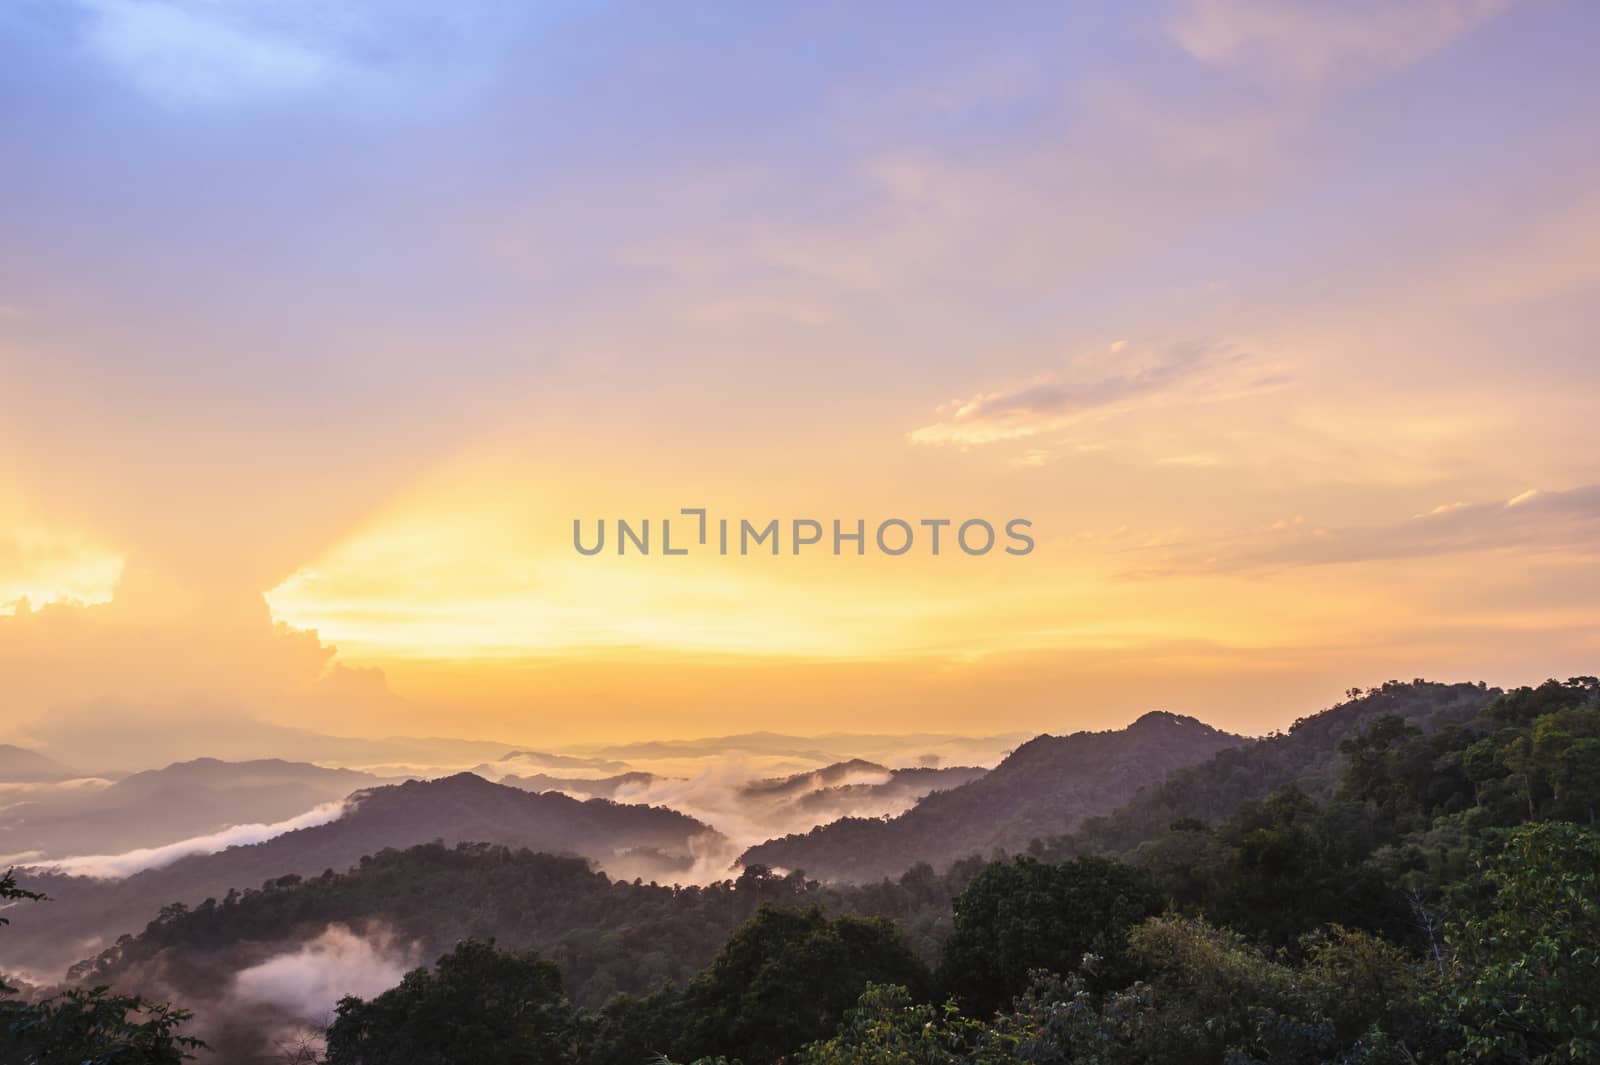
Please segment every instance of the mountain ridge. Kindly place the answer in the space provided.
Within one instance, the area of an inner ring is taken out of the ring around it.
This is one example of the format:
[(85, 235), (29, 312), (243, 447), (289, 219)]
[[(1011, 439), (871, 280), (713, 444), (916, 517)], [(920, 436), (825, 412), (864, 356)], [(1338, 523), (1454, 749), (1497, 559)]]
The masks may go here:
[(344, 869), (379, 851), (436, 841), (500, 844), (548, 853), (577, 855), (599, 864), (612, 863), (631, 876), (654, 870), (688, 869), (700, 847), (715, 847), (722, 839), (711, 827), (683, 813), (658, 806), (630, 806), (603, 799), (580, 800), (554, 792), (534, 793), (494, 783), (467, 772), (437, 779), (376, 786), (351, 793), (347, 812), (338, 819), (214, 853), (192, 855), (115, 880), (20, 869), (18, 880), (51, 896), (52, 904), (38, 908), (25, 925), (7, 929), (8, 956), (24, 958), (28, 969), (57, 970), (95, 951), (121, 933), (134, 933), (170, 903), (189, 905), (278, 878), (315, 876), (327, 869)]
[(1140, 786), (1165, 776), (1172, 769), (1206, 759), (1220, 750), (1250, 742), (1185, 715), (1152, 710), (1120, 730), (1081, 731), (1062, 736), (1042, 734), (1018, 746), (988, 774), (949, 790), (932, 792), (902, 814), (891, 819), (844, 818), (808, 832), (767, 841), (746, 850), (738, 863), (801, 870), (824, 879), (871, 880), (897, 875), (920, 860), (940, 866), (972, 853), (1024, 849), (1033, 838), (1064, 833), (1088, 816), (1105, 813), (1131, 798)]

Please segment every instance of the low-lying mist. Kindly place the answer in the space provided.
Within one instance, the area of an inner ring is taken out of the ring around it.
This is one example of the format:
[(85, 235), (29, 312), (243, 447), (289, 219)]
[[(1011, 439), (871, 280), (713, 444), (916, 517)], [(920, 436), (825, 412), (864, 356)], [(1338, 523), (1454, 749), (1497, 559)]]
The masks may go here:
[(360, 936), (343, 924), (331, 924), (319, 935), (299, 946), (236, 972), (230, 996), (239, 1005), (274, 1008), (306, 1023), (323, 1024), (343, 996), (371, 997), (395, 985), (405, 973), (423, 962), (416, 944), (402, 944), (386, 926), (376, 926)]
[[(670, 877), (680, 882), (705, 884), (733, 875), (735, 859), (751, 845), (793, 833), (802, 833), (844, 817), (891, 817), (904, 812), (930, 791), (951, 788), (983, 774), (979, 767), (936, 768), (928, 766), (899, 771), (857, 759), (775, 777), (767, 775), (772, 761), (735, 752), (702, 761), (698, 771), (687, 777), (667, 777), (640, 771), (608, 780), (539, 778), (539, 790), (556, 790), (583, 800), (597, 794), (620, 803), (669, 807), (706, 823), (720, 833), (720, 838), (698, 840), (693, 866)], [(615, 878), (652, 877), (647, 865), (623, 857), (606, 860), (602, 867)], [(516, 777), (505, 782), (525, 786)]]
[[(122, 878), (149, 869), (162, 867), (192, 855), (213, 854), (234, 846), (259, 843), (291, 831), (330, 823), (341, 818), (349, 807), (349, 800), (338, 800), (320, 804), (298, 816), (270, 824), (244, 824), (159, 847), (140, 848), (117, 854), (77, 856), (39, 862), (31, 866), (35, 871), (100, 878)], [(16, 856), (15, 864), (28, 864), (26, 855)], [(10, 860), (0, 858), (0, 864), (8, 864)]]

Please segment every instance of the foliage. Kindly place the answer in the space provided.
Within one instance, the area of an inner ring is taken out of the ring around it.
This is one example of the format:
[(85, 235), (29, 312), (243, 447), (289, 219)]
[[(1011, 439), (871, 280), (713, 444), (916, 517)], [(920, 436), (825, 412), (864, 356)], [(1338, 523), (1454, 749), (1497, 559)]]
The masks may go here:
[(192, 1017), (188, 1011), (148, 1002), (137, 996), (113, 994), (108, 987), (100, 986), (88, 989), (74, 988), (36, 1003), (0, 1002), (0, 1051), (0, 1059), (13, 1065), (55, 1065), (68, 1062), (78, 1065), (175, 1065), (193, 1056), (187, 1052), (205, 1047), (199, 1039), (178, 1034), (177, 1029)]
[(1055, 866), (1028, 857), (991, 865), (954, 901), (954, 930), (946, 942), (940, 971), (944, 985), (957, 995), (965, 1008), (984, 1015), (1008, 1004), (1028, 987), (1031, 970), (1072, 971), (1087, 953), (1097, 956), (1097, 975), (1114, 984), (1129, 975), (1124, 956), (1128, 929), (1164, 907), (1153, 878), (1145, 871), (1103, 858), (1086, 857)]
[[(113, 994), (105, 985), (87, 989), (73, 988), (33, 1003), (7, 998), (0, 1001), (0, 1059), (10, 1065), (54, 1065), (59, 1062), (72, 1062), (78, 1065), (174, 1065), (191, 1057), (187, 1051), (205, 1047), (199, 1039), (178, 1034), (177, 1029), (191, 1018), (189, 1012), (150, 1002), (138, 997)], [(18, 887), (12, 870), (0, 878), (0, 901), (45, 901), (46, 895)], [(0, 981), (0, 995), (11, 996), (18, 990)], [(10, 921), (0, 916), (0, 926)]]
[(901, 925), (920, 956), (935, 958), (949, 921), (949, 900), (983, 864), (965, 865), (940, 876), (926, 866), (911, 869), (898, 880), (858, 886), (825, 886), (797, 874), (777, 875), (762, 867), (748, 867), (738, 878), (705, 885), (671, 886), (612, 880), (581, 860), (481, 844), (426, 844), (372, 855), (347, 873), (275, 880), (190, 907), (170, 907), (138, 935), (124, 939), (76, 970), (79, 979), (116, 983), (150, 965), (160, 965), (165, 981), (184, 994), (204, 998), (221, 974), (260, 961), (259, 944), (312, 938), (333, 923), (359, 930), (379, 923), (436, 956), (463, 939), (492, 937), (503, 949), (532, 950), (558, 965), (574, 1000), (595, 1008), (620, 991), (641, 996), (663, 981), (684, 985), (710, 963), (723, 942), (764, 903), (823, 907), (827, 912), (890, 917)]
[(1489, 863), (1488, 877), (1497, 890), (1492, 907), (1451, 927), (1448, 935), (1458, 949), (1450, 968), (1452, 1004), (1462, 1017), (1469, 1054), (1482, 1059), (1555, 1062), (1600, 1061), (1600, 833), (1577, 825), (1552, 823), (1529, 826), (1513, 832), (1504, 849)]
[[(1200, 767), (1175, 772), (1115, 813), (1012, 860), (961, 859), (941, 873), (924, 862), (879, 883), (835, 886), (751, 864), (737, 879), (696, 888), (612, 881), (582, 861), (479, 844), (379, 852), (346, 874), (282, 878), (196, 906), (169, 905), (150, 926), (78, 970), (97, 981), (152, 969), (192, 990), (340, 921), (358, 930), (378, 924), (447, 955), (371, 1001), (345, 999), (327, 1040), (329, 1065), (462, 1061), (629, 1065), (650, 1061), (904, 1065), (1021, 1062), (1037, 1065), (1412, 1065), (1473, 1061), (1541, 1064), (1600, 1060), (1600, 917), (1600, 681), (1583, 677), (1502, 694), (1477, 686), (1386, 683), (1264, 742), (1225, 750)], [(52, 1000), (59, 1023), (98, 1010), (109, 1039), (155, 1024), (168, 1035), (184, 1015), (98, 990), (102, 1005), (68, 997)], [(1046, 743), (1022, 751), (1045, 773), (1060, 750)], [(7, 876), (0, 897), (22, 897)], [(493, 934), (513, 950), (478, 941)]]
[(1340, 745), (1379, 718), (1391, 714), (1427, 730), (1437, 730), (1476, 717), (1501, 694), (1480, 684), (1442, 684), (1418, 680), (1407, 682), (1392, 680), (1370, 690), (1350, 689), (1348, 701), (1295, 722), (1286, 732), (1272, 734), (1257, 742), (1226, 750), (1201, 763), (1177, 769), (1106, 816), (1090, 818), (1070, 834), (1043, 839), (1033, 851), (1042, 859), (1057, 861), (1083, 853), (1125, 853), (1161, 835), (1171, 824), (1188, 819), (1212, 825), (1227, 820), (1245, 803), (1262, 801), (1291, 784), (1319, 803), (1333, 797), (1342, 776)]
[(468, 939), (440, 958), (433, 969), (419, 968), (407, 974), (399, 985), (368, 1001), (348, 996), (337, 1006), (337, 1017), (328, 1031), (327, 1065), (454, 1065), (465, 1062), (493, 1062), (499, 1065), (553, 1065), (574, 1060), (578, 1033), (577, 1014), (562, 995), (559, 970), (535, 955), (499, 950), (489, 943)]
[(1023, 851), (1032, 839), (1064, 832), (1086, 817), (1109, 813), (1131, 799), (1143, 785), (1158, 783), (1173, 770), (1199, 763), (1246, 742), (1192, 718), (1155, 710), (1120, 730), (1038, 736), (1017, 748), (988, 774), (958, 787), (928, 795), (904, 813), (891, 819), (848, 818), (758, 845), (745, 852), (740, 861), (804, 870), (827, 878), (860, 882), (895, 875), (919, 860), (947, 865), (966, 855), (996, 856)]
[(690, 983), (684, 993), (684, 1029), (678, 1047), (691, 1056), (722, 1055), (751, 1062), (772, 1061), (830, 1033), (869, 984), (890, 983), (910, 987), (915, 994), (927, 994), (932, 976), (910, 948), (898, 927), (886, 919), (846, 916), (831, 920), (817, 908), (802, 910), (766, 905), (731, 937), (712, 964)]
[(962, 1015), (953, 1001), (940, 1007), (916, 1001), (905, 988), (889, 985), (870, 985), (832, 1038), (808, 1045), (796, 1056), (800, 1065), (1000, 1065), (1016, 1061), (1019, 1040), (1009, 1033)]
[(1438, 1059), (1448, 1048), (1441, 1028), (1431, 1022), (1424, 1002), (1432, 987), (1430, 971), (1398, 949), (1366, 934), (1334, 929), (1309, 941), (1299, 965), (1272, 958), (1234, 933), (1196, 920), (1167, 916), (1144, 921), (1130, 936), (1130, 949), (1145, 966), (1146, 978), (1114, 991), (1095, 993), (1078, 973), (1064, 977), (1039, 971), (1012, 1009), (985, 1022), (962, 1015), (954, 1006), (918, 1005), (900, 989), (870, 988), (833, 1038), (810, 1046), (798, 1058), (806, 1065), (951, 1065), (955, 1063), (1028, 1062), (1037, 1065), (1246, 1065), (1269, 1062), (1273, 1065), (1391, 1065)]
[[(14, 869), (9, 869), (6, 874), (0, 877), (0, 900), (7, 901), (27, 900), (32, 901), (43, 901), (47, 897), (42, 893), (23, 889), (16, 882)], [(10, 923), (8, 918), (0, 915), (0, 926), (6, 925)]]
[(683, 991), (676, 985), (663, 983), (645, 995), (617, 994), (587, 1018), (583, 1060), (590, 1065), (637, 1065), (662, 1058), (680, 1042), (684, 1020)]
[[(0, 879), (0, 901), (9, 904), (19, 900), (30, 901), (43, 901), (47, 897), (42, 893), (24, 889), (15, 882), (15, 869), (9, 869)], [(17, 989), (7, 984), (0, 972), (0, 995), (14, 994)], [(0, 915), (0, 927), (10, 923), (7, 917)]]

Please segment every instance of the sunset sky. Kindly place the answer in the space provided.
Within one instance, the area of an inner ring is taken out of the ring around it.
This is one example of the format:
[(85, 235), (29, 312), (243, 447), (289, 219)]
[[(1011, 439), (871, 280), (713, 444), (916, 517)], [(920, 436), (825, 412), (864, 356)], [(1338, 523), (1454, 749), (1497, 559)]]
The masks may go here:
[[(1599, 7), (1585, 2), (1181, 0), (1146, 4), (537, 4), (203, 0), (26, 0), (0, 7), (0, 733), (56, 745), (101, 727), (263, 720), (343, 734), (453, 735), (552, 745), (755, 730), (990, 733), (1117, 726), (1154, 707), (1260, 733), (1390, 677), (1521, 683), (1600, 670), (1600, 353)], [(731, 519), (1029, 518), (1037, 545), (1030, 555), (579, 556), (572, 520), (659, 519), (697, 505)]]

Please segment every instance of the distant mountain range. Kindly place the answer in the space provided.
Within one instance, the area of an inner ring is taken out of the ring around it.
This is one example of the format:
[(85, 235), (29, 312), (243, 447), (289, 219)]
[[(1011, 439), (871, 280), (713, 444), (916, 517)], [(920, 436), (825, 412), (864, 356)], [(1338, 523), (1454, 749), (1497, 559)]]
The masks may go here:
[(517, 748), (509, 743), (441, 737), (359, 737), (339, 736), (227, 714), (209, 714), (188, 710), (163, 721), (146, 713), (129, 713), (115, 703), (85, 705), (42, 719), (29, 727), (48, 751), (98, 775), (118, 775), (186, 760), (211, 757), (232, 761), (273, 758), (360, 769), (386, 775), (433, 775), (500, 759)]
[(102, 788), (40, 789), (0, 811), (0, 855), (33, 854), (33, 860), (126, 851), (164, 845), (243, 824), (280, 822), (304, 813), (314, 807), (384, 781), (370, 774), (273, 759), (233, 762), (204, 758), (133, 774)]
[(821, 764), (860, 759), (901, 764), (913, 760), (930, 767), (952, 761), (963, 763), (989, 762), (1029, 737), (1028, 732), (986, 736), (964, 736), (936, 733), (904, 734), (842, 733), (802, 736), (760, 731), (722, 736), (680, 740), (650, 741), (613, 745), (596, 749), (595, 755), (632, 762), (717, 757), (733, 753), (769, 758), (786, 758)]
[(499, 783), (534, 792), (558, 791), (563, 793), (593, 798), (615, 799), (620, 789), (631, 787), (646, 787), (658, 779), (656, 775), (646, 772), (628, 772), (601, 778), (576, 778), (560, 777), (542, 773), (506, 776), (499, 779)]
[(1033, 839), (1065, 833), (1086, 817), (1107, 813), (1133, 797), (1142, 786), (1162, 779), (1169, 773), (1248, 742), (1189, 717), (1153, 711), (1122, 730), (1038, 737), (1017, 748), (991, 772), (951, 790), (931, 793), (902, 815), (890, 819), (850, 818), (752, 847), (740, 857), (741, 864), (803, 870), (811, 877), (859, 881), (897, 875), (919, 860), (942, 866), (969, 854), (1024, 850)]
[(34, 750), (9, 744), (0, 744), (0, 783), (24, 783), (65, 780), (81, 776), (78, 772), (55, 760)]
[(545, 770), (585, 770), (613, 774), (621, 773), (629, 768), (625, 763), (604, 758), (560, 754), (528, 750), (514, 750), (491, 762), (480, 763), (466, 771), (497, 781), (509, 775), (522, 774), (537, 775)]
[(858, 759), (833, 764), (816, 771), (752, 782), (740, 791), (753, 802), (782, 803), (795, 812), (820, 820), (863, 813), (897, 812), (935, 791), (957, 788), (984, 776), (989, 771), (981, 767), (964, 766), (889, 768), (873, 762)]
[[(860, 882), (899, 876), (918, 861), (944, 867), (968, 855), (1024, 851), (1037, 840), (1047, 856), (1129, 851), (1182, 817), (1216, 821), (1292, 782), (1317, 798), (1331, 794), (1343, 764), (1338, 745), (1380, 714), (1395, 714), (1430, 731), (1469, 719), (1498, 692), (1480, 685), (1388, 684), (1295, 724), (1285, 733), (1251, 741), (1171, 713), (1149, 713), (1122, 730), (1037, 737), (1016, 748), (994, 769), (926, 767), (892, 770), (870, 759), (847, 759), (810, 771), (735, 785), (740, 810), (813, 808), (820, 818), (837, 809), (865, 809), (895, 796), (915, 804), (895, 817), (844, 817), (803, 833), (770, 840), (745, 850), (738, 863), (805, 872), (813, 878)], [(592, 859), (618, 877), (676, 881), (723, 875), (729, 842), (704, 822), (663, 806), (620, 805), (603, 796), (649, 793), (671, 780), (642, 772), (572, 779), (540, 773), (511, 776), (499, 785), (470, 774), (375, 787), (364, 774), (272, 760), (232, 765), (204, 759), (128, 778), (87, 798), (74, 817), (58, 810), (60, 831), (126, 844), (136, 835), (117, 836), (116, 809), (190, 817), (189, 828), (232, 820), (248, 808), (256, 821), (305, 809), (308, 795), (339, 795), (350, 782), (359, 784), (351, 810), (330, 823), (297, 829), (260, 843), (186, 858), (115, 881), (25, 872), (23, 882), (53, 896), (3, 933), (7, 956), (37, 975), (53, 976), (123, 934), (138, 931), (170, 902), (191, 904), (288, 876), (310, 877), (350, 867), (378, 851), (434, 841), (494, 843)], [(229, 811), (179, 811), (186, 798), (194, 807), (234, 803)], [(101, 837), (93, 836), (96, 810), (109, 821)], [(586, 802), (558, 792), (598, 795)]]
[[(816, 770), (751, 781), (739, 788), (740, 795), (754, 802), (766, 804), (780, 803), (820, 812), (855, 805), (872, 805), (919, 798), (934, 790), (959, 786), (988, 772), (982, 767), (912, 767), (892, 770), (880, 764), (860, 759), (833, 763)], [(652, 773), (635, 771), (604, 777), (561, 777), (543, 773), (499, 778), (500, 783), (533, 791), (559, 791), (574, 795), (627, 800), (629, 794), (666, 779)]]
[(465, 774), (435, 780), (377, 787), (353, 795), (351, 809), (337, 821), (287, 832), (261, 843), (186, 858), (115, 881), (22, 871), (19, 880), (50, 895), (51, 902), (30, 909), (29, 919), (5, 929), (6, 956), (30, 971), (56, 977), (64, 967), (104, 947), (120, 933), (138, 931), (167, 903), (191, 904), (283, 876), (315, 876), (328, 869), (344, 870), (377, 851), (433, 841), (497, 843), (555, 854), (582, 855), (626, 877), (683, 875), (701, 847), (713, 849), (726, 844), (712, 828), (686, 815), (661, 807), (622, 805), (599, 799), (581, 801), (555, 793), (535, 794)]

